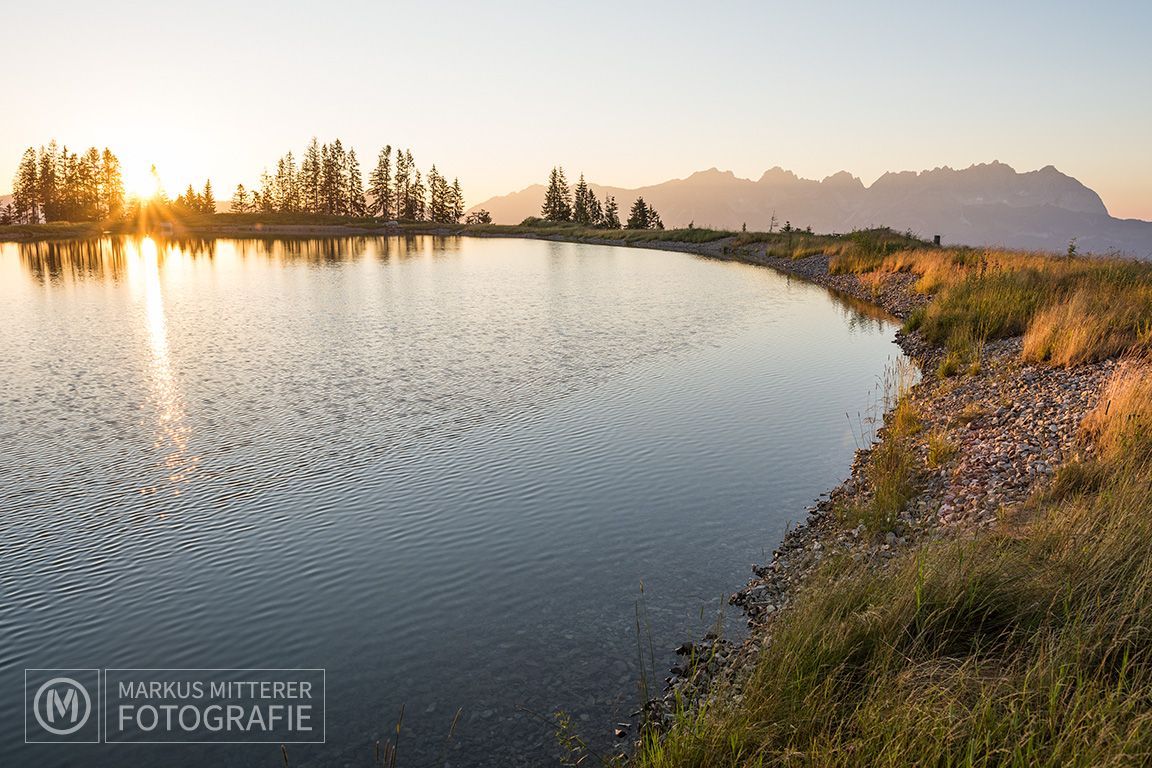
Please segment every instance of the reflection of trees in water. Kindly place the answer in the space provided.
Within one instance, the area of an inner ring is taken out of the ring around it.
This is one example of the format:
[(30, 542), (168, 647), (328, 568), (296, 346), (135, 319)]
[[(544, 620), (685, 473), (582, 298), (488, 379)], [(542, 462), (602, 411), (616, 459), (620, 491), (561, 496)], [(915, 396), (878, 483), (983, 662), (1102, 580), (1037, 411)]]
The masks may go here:
[(126, 257), (125, 238), (104, 237), (90, 240), (18, 243), (20, 261), (32, 276), (42, 282), (56, 282), (68, 278), (77, 280), (95, 278), (122, 279), (126, 269)]
[[(160, 266), (168, 259), (215, 260), (221, 253), (220, 243), (229, 243), (231, 252), (242, 259), (260, 259), (284, 263), (326, 264), (369, 259), (384, 261), (422, 256), (441, 256), (459, 252), (462, 243), (459, 236), (410, 235), (400, 236), (299, 237), (225, 238), (186, 237), (174, 238), (153, 237)], [(31, 275), (41, 282), (94, 279), (118, 280), (124, 278), (128, 256), (140, 252), (140, 239), (124, 235), (96, 239), (18, 243), (21, 262)]]

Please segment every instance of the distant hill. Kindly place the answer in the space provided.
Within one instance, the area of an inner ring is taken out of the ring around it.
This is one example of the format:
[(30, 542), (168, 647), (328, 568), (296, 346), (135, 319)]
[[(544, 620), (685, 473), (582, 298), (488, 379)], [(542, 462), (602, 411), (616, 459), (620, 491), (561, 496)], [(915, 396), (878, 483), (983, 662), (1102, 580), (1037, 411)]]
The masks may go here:
[[(631, 189), (589, 184), (598, 195), (615, 194), (623, 219), (632, 201), (640, 194), (657, 208), (666, 226), (707, 226), (728, 229), (768, 230), (773, 214), (780, 226), (789, 220), (794, 227), (810, 227), (819, 232), (843, 232), (880, 225), (929, 237), (939, 233), (945, 243), (1003, 246), (1064, 252), (1073, 237), (1081, 251), (1104, 252), (1117, 251), (1142, 258), (1152, 258), (1152, 222), (1112, 218), (1097, 193), (1051, 166), (1020, 174), (1006, 164), (994, 162), (957, 170), (945, 167), (927, 171), (886, 173), (870, 186), (844, 171), (819, 181), (804, 179), (779, 167), (770, 169), (754, 182), (714, 168), (655, 185)], [(543, 184), (481, 202), (475, 207), (489, 210), (497, 223), (515, 223), (539, 213), (544, 193)]]

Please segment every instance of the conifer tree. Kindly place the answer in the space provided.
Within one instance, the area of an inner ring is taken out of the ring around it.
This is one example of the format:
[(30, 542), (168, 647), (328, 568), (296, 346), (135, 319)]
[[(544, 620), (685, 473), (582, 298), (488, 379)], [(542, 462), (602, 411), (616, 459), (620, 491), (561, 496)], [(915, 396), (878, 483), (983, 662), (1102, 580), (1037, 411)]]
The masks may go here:
[[(451, 219), (452, 223), (459, 223), (464, 215), (464, 199), (458, 178), (454, 178), (453, 184), (451, 190), (452, 201), (451, 204)], [(487, 223), (491, 223), (491, 218), (489, 214)]]
[(236, 188), (232, 197), (230, 209), (232, 213), (245, 213), (249, 212), (249, 195), (243, 184), (239, 183)]
[(409, 190), (410, 206), (410, 218), (414, 221), (424, 221), (426, 212), (426, 188), (422, 180), (422, 175), (418, 168), (413, 171), (412, 183)]
[(125, 196), (120, 160), (106, 147), (103, 151), (101, 159), (101, 214), (104, 219), (119, 219), (123, 216)]
[(368, 195), (371, 202), (369, 210), (372, 215), (379, 216), (388, 219), (393, 218), (394, 208), (394, 198), (391, 183), (392, 179), (391, 166), (391, 146), (387, 145), (379, 152), (377, 164), (370, 177)]
[(40, 222), (39, 179), (36, 151), (30, 146), (25, 152), (18, 166), (17, 171), (13, 184), (13, 200), (14, 214), (17, 221), (25, 223), (36, 223)]
[(590, 226), (593, 222), (591, 214), (591, 203), (590, 201), (594, 199), (585, 181), (583, 174), (581, 174), (575, 190), (573, 206), (573, 221), (582, 226)]
[(604, 211), (602, 226), (607, 229), (621, 229), (621, 223), (619, 216), (618, 207), (614, 196), (605, 196)]
[(305, 153), (300, 170), (301, 202), (303, 210), (313, 214), (322, 212), (324, 203), (322, 192), (322, 173), (323, 173), (321, 152), (317, 139), (313, 137)]
[(648, 229), (648, 208), (642, 196), (637, 198), (632, 205), (626, 225), (627, 229)]
[(56, 178), (59, 151), (55, 140), (51, 140), (47, 147), (41, 146), (38, 161), (38, 199), (42, 209), (42, 214), (45, 221), (54, 221), (60, 218), (59, 191)]
[(367, 209), (360, 166), (355, 151), (350, 149), (347, 158), (347, 215), (362, 217), (367, 215)]
[(593, 227), (602, 227), (604, 222), (604, 213), (598, 198), (590, 189), (587, 198), (589, 225)]
[(554, 167), (551, 172), (541, 213), (542, 217), (548, 221), (565, 222), (572, 220), (572, 213), (571, 194), (561, 167)]
[(273, 179), (266, 169), (262, 173), (261, 177), (260, 188), (256, 195), (254, 207), (261, 213), (272, 213), (276, 211), (276, 197)]
[(448, 217), (448, 210), (447, 201), (448, 189), (446, 183), (434, 164), (428, 174), (429, 204), (428, 216), (432, 222), (441, 223), (446, 222)]
[(411, 153), (398, 150), (396, 158), (396, 168), (394, 182), (395, 192), (394, 196), (395, 214), (398, 219), (407, 218), (409, 214), (410, 203), (409, 194), (411, 163)]
[(95, 147), (91, 147), (79, 158), (77, 173), (77, 196), (78, 204), (75, 218), (88, 221), (101, 219), (100, 191), (101, 167), (101, 159), (100, 152)]
[(217, 212), (217, 207), (210, 179), (207, 179), (204, 188), (199, 199), (199, 210), (203, 213), (213, 214)]

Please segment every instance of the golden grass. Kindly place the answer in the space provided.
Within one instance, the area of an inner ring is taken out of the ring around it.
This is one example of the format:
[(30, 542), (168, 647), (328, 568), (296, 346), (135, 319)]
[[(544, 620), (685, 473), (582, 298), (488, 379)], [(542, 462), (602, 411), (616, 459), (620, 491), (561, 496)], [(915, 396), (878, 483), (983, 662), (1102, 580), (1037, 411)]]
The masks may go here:
[(927, 437), (927, 445), (926, 462), (929, 468), (936, 469), (945, 465), (959, 453), (959, 447), (949, 439), (946, 430), (938, 428), (931, 431)]
[(1096, 407), (1088, 414), (1081, 425), (1083, 433), (1095, 444), (1099, 459), (1103, 461), (1142, 460), (1152, 459), (1152, 406), (1152, 361), (1140, 359), (1123, 363), (1109, 380)]
[(1152, 346), (1152, 265), (1115, 258), (1063, 257), (1048, 254), (972, 248), (906, 248), (878, 258), (862, 259), (851, 252), (831, 258), (831, 271), (871, 274), (873, 283), (895, 272), (918, 275), (914, 290), (933, 295), (933, 301), (908, 319), (907, 330), (920, 330), (928, 341), (945, 346), (949, 353), (939, 372), (951, 376), (979, 363), (979, 348), (990, 339), (1024, 334), (1024, 359), (1065, 366), (1100, 360)]

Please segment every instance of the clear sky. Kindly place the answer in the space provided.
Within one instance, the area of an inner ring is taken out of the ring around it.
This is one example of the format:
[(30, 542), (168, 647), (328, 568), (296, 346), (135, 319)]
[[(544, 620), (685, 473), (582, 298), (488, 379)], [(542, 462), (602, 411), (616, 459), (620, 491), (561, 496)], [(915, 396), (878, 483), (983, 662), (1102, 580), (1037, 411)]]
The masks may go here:
[(542, 181), (556, 162), (597, 182), (636, 187), (715, 166), (753, 178), (775, 164), (816, 179), (844, 168), (869, 183), (886, 170), (958, 167), (998, 159), (1024, 171), (1052, 164), (1098, 191), (1113, 215), (1152, 219), (1152, 2), (1134, 2), (776, 2), (388, 2), (364, 0), (249, 2), (210, 0), (187, 4), (47, 1), (6, 3), (0, 29), (0, 189), (7, 190), (22, 149), (54, 137), (73, 148), (107, 144), (122, 157), (130, 186), (139, 186), (154, 161), (169, 193), (209, 176), (224, 199), (239, 180), (251, 187), (282, 152), (339, 136), (357, 149), (366, 173), (382, 143), (411, 147), (419, 165), (460, 177), (469, 203)]

